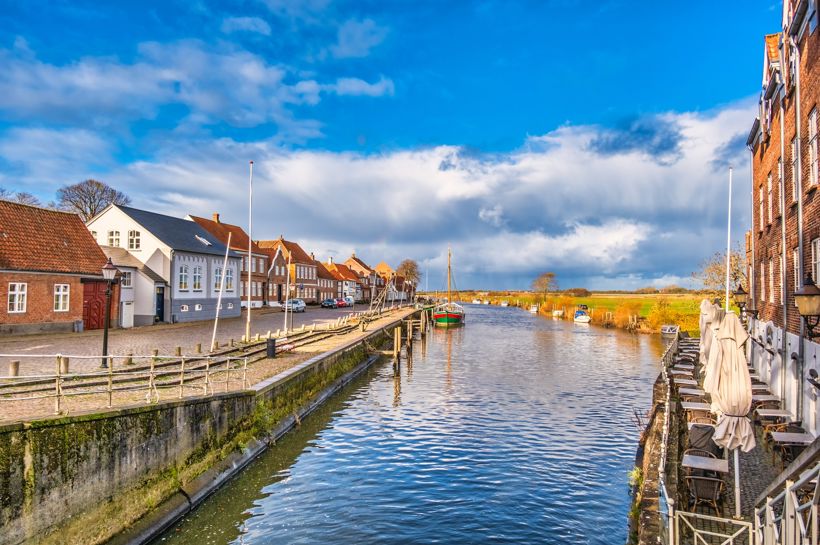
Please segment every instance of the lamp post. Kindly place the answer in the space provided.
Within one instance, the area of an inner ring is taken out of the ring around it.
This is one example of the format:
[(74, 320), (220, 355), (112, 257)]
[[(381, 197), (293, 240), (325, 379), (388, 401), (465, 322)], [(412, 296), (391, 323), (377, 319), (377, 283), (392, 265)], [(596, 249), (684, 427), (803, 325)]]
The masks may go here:
[(815, 332), (815, 328), (820, 324), (820, 289), (815, 284), (810, 275), (808, 275), (805, 280), (803, 286), (794, 293), (795, 301), (800, 315), (806, 324), (807, 336), (812, 339), (820, 335), (820, 332)]
[(103, 343), (101, 368), (107, 368), (108, 366), (107, 360), (108, 354), (108, 333), (110, 318), (110, 304), (112, 292), (112, 284), (118, 269), (114, 266), (110, 257), (102, 268), (102, 274), (107, 283), (106, 296), (106, 303), (104, 317), (104, 326)]
[(740, 310), (742, 319), (744, 324), (746, 323), (746, 316), (745, 309), (747, 302), (748, 297), (748, 293), (744, 290), (742, 284), (733, 292), (734, 301)]

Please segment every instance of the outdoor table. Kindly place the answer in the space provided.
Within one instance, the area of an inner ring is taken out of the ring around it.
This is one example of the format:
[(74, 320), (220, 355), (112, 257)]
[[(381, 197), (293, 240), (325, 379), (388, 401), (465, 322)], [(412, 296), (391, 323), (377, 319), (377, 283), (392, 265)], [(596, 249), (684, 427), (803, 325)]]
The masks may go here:
[(791, 414), (788, 410), (782, 409), (759, 408), (755, 411), (760, 417), (767, 418), (790, 418)]
[(801, 433), (797, 432), (771, 432), (772, 440), (778, 443), (794, 445), (809, 445), (816, 439), (810, 434), (805, 432)]
[(753, 384), (751, 388), (753, 392), (761, 392), (770, 393), (768, 387), (768, 385), (764, 384)]
[(684, 454), (681, 464), (684, 467), (695, 469), (725, 473), (729, 473), (729, 467), (728, 460), (720, 458), (713, 458), (688, 454)]
[(690, 376), (692, 375), (692, 371), (677, 369), (674, 368), (669, 371), (673, 375), (686, 375)]
[(705, 390), (698, 388), (679, 388), (678, 390), (679, 394), (688, 395), (695, 395), (700, 396), (705, 395)]
[(687, 370), (691, 371), (695, 369), (693, 364), (683, 363), (678, 363), (673, 366), (673, 369)]
[(693, 379), (689, 379), (676, 377), (672, 377), (676, 385), (697, 386), (697, 381)]
[(708, 426), (714, 428), (715, 428), (715, 424), (702, 422), (687, 422), (687, 430), (691, 430), (693, 426), (697, 425), (698, 426)]
[(682, 408), (686, 410), (697, 411), (705, 411), (709, 412), (711, 409), (711, 405), (707, 403), (699, 402), (681, 402)]
[(777, 396), (769, 394), (752, 394), (752, 402), (771, 401), (779, 401), (779, 398)]

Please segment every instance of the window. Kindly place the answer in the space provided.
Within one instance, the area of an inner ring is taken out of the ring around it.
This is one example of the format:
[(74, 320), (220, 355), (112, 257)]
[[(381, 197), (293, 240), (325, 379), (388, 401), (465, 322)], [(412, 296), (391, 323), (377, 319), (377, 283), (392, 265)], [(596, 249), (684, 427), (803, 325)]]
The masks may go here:
[(70, 286), (67, 284), (54, 284), (54, 312), (67, 312), (69, 309), (69, 298)]
[(132, 287), (132, 272), (128, 271), (121, 271), (121, 275), (120, 284), (122, 288), (128, 288)]
[(188, 265), (181, 265), (179, 268), (178, 286), (179, 290), (183, 291), (187, 291), (189, 289), (188, 278), (188, 273), (189, 269)]
[(256, 272), (257, 270), (257, 262), (256, 258), (251, 257), (250, 259), (251, 263), (251, 272)]
[(201, 311), (203, 307), (202, 304), (195, 304), (195, 311)]
[(793, 192), (793, 200), (796, 202), (799, 196), (800, 180), (800, 174), (798, 168), (798, 158), (799, 150), (796, 137), (792, 139), (791, 149), (792, 153), (792, 173), (791, 173)]
[(772, 186), (772, 176), (770, 172), (767, 177), (767, 205), (768, 219), (768, 223), (772, 223), (773, 211)]
[(180, 307), (180, 311), (183, 312), (188, 312), (189, 310), (189, 306), (187, 305), (181, 305)]
[(128, 250), (136, 250), (140, 249), (140, 243), (141, 245), (140, 236), (140, 232), (135, 230), (130, 230), (128, 233)]
[(193, 267), (193, 291), (202, 291), (202, 266), (197, 265)]
[(120, 231), (109, 230), (108, 233), (108, 246), (116, 247), (120, 247)]
[(234, 308), (234, 304), (232, 303), (227, 303), (227, 307), (228, 309), (232, 309)]
[(818, 128), (817, 111), (815, 107), (811, 112), (809, 116), (808, 135), (809, 140), (808, 145), (809, 150), (810, 182), (811, 185), (816, 185), (818, 182)]
[(811, 243), (811, 263), (809, 275), (810, 273), (815, 280), (818, 276), (818, 257), (820, 257), (820, 238), (815, 238)]
[(96, 241), (97, 238), (97, 232), (92, 230), (91, 232), (92, 236)]
[(8, 293), (8, 313), (26, 313), (26, 307), (27, 283), (10, 283)]
[(233, 291), (234, 288), (233, 283), (233, 269), (228, 268), (230, 269), (226, 269), (225, 274), (225, 285), (226, 283), (225, 290), (228, 291)]
[(761, 261), (760, 268), (761, 272), (760, 277), (760, 297), (761, 301), (766, 301), (766, 289), (765, 272), (766, 274), (765, 262)]
[(242, 280), (240, 282), (240, 297), (244, 297), (246, 293), (245, 290), (245, 282), (246, 281)]
[(216, 291), (220, 291), (221, 289), (222, 277), (222, 268), (220, 267), (216, 267), (214, 273), (214, 290)]
[(242, 272), (246, 272), (247, 270), (247, 259), (246, 257), (242, 257), (242, 261), (241, 270)]

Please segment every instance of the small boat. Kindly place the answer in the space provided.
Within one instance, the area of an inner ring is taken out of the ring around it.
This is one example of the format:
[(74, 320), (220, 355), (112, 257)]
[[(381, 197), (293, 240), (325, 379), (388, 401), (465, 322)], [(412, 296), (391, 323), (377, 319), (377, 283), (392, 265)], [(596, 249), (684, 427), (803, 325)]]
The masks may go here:
[(508, 307), (509, 305), (508, 301), (502, 301), (500, 304), (501, 307)]
[(477, 305), (481, 304), (481, 300), (477, 299), (473, 299), (472, 302), (472, 304), (476, 304)]
[(537, 314), (539, 309), (538, 305), (531, 305), (529, 309), (529, 312), (533, 314)]
[(451, 301), (451, 281), (452, 277), (451, 270), (451, 252), (448, 247), (448, 275), (447, 279), (448, 285), (447, 299), (445, 303), (440, 304), (435, 307), (432, 314), (433, 322), (436, 326), (443, 327), (454, 327), (464, 324), (465, 312), (463, 307)]
[(489, 303), (489, 300), (484, 300), (483, 303), (483, 305), (489, 305), (490, 301)]
[(661, 330), (661, 336), (667, 336), (672, 337), (677, 335), (680, 329), (679, 325), (662, 325)]
[(574, 322), (581, 323), (589, 323), (591, 320), (590, 316), (588, 315), (586, 311), (582, 309), (575, 310), (574, 318)]
[(564, 311), (562, 310), (553, 310), (552, 313), (552, 317), (555, 318), (562, 318), (564, 314)]

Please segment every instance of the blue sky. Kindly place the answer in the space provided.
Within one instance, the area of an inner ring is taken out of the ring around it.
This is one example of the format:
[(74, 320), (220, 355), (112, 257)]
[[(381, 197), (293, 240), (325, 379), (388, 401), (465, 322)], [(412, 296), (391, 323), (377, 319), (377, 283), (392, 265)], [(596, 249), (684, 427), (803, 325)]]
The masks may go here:
[(538, 271), (556, 270), (563, 286), (625, 288), (684, 281), (700, 260), (719, 249), (725, 236), (726, 164), (736, 165), (736, 239), (748, 224), (748, 161), (742, 145), (753, 118), (760, 82), (763, 35), (778, 28), (780, 4), (769, 2), (645, 2), (548, 0), (539, 2), (358, 2), (269, 0), (224, 2), (120, 2), (104, 7), (98, 2), (0, 2), (0, 132), (0, 186), (52, 199), (56, 187), (94, 176), (130, 194), (137, 206), (181, 216), (219, 211), (226, 220), (243, 225), (248, 159), (257, 163), (255, 238), (273, 238), (283, 232), (323, 257), (343, 258), (350, 250), (374, 262), (412, 257), (431, 269), (431, 288), (438, 283), (447, 243), (454, 246), (462, 287), (525, 287)]

